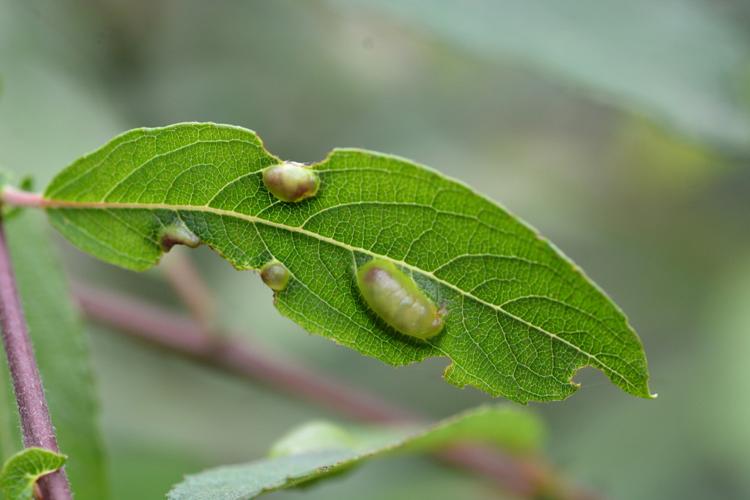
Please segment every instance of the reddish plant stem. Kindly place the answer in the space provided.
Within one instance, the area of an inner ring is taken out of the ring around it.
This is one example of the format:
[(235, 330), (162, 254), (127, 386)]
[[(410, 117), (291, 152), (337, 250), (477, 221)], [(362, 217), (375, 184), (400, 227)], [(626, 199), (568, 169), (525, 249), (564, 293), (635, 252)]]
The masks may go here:
[[(20, 416), (24, 446), (29, 447), (41, 447), (55, 452), (59, 450), (48, 409), (40, 376), (19, 297), (3, 226), (0, 219), (0, 321), (2, 325), (4, 345)], [(64, 468), (40, 478), (38, 484), (40, 492), (44, 500), (69, 500), (71, 496), (70, 489)]]
[[(115, 328), (141, 340), (173, 352), (266, 385), (355, 420), (376, 423), (412, 423), (425, 421), (419, 416), (359, 390), (291, 363), (263, 353), (256, 347), (249, 349), (245, 343), (237, 339), (239, 334), (209, 335), (189, 317), (165, 311), (142, 301), (109, 291), (97, 290), (81, 285), (75, 285), (74, 293), (85, 315), (91, 319)], [(552, 471), (539, 461), (514, 457), (486, 447), (470, 445), (457, 445), (437, 453), (438, 458), (447, 463), (486, 476), (510, 493), (525, 497), (531, 497), (552, 487), (558, 498), (579, 499), (595, 498), (581, 491), (561, 491), (562, 487)]]
[(418, 417), (395, 407), (388, 406), (381, 401), (336, 381), (331, 380), (287, 362), (276, 359), (256, 348), (250, 349), (234, 335), (208, 335), (192, 319), (179, 314), (167, 312), (144, 302), (109, 291), (97, 290), (80, 285), (73, 285), (74, 293), (84, 313), (90, 318), (114, 327), (140, 339), (241, 376), (272, 386), (356, 420), (372, 422), (414, 421)]
[(215, 334), (217, 329), (216, 318), (216, 306), (214, 297), (206, 282), (202, 278), (191, 258), (185, 251), (186, 249), (178, 245), (162, 258), (160, 268), (166, 280), (188, 309), (193, 317), (203, 329), (205, 333)]

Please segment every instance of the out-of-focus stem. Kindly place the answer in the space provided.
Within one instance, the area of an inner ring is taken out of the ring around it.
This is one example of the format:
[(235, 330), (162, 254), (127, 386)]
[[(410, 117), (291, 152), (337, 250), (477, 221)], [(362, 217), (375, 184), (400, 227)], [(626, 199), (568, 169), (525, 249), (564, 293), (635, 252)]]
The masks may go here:
[(165, 311), (144, 302), (109, 291), (97, 290), (76, 283), (72, 289), (84, 313), (90, 318), (118, 329), (147, 342), (233, 373), (268, 385), (329, 409), (356, 420), (372, 422), (411, 421), (417, 417), (398, 408), (386, 405), (381, 401), (345, 385), (264, 353), (256, 347), (249, 349), (245, 343), (237, 340), (238, 335), (209, 335), (189, 317)]
[[(2, 325), (4, 345), (20, 416), (24, 446), (29, 447), (39, 447), (58, 452), (58, 446), (48, 409), (42, 383), (17, 290), (15, 276), (12, 267), (2, 220), (0, 220), (0, 321)], [(60, 469), (41, 478), (38, 483), (40, 493), (45, 500), (69, 500), (71, 496), (69, 484), (64, 470)]]
[(214, 297), (207, 285), (198, 272), (192, 260), (182, 247), (178, 245), (165, 255), (159, 269), (161, 269), (167, 281), (188, 309), (193, 317), (207, 333), (215, 333), (218, 328), (215, 319), (216, 313), (216, 306)]

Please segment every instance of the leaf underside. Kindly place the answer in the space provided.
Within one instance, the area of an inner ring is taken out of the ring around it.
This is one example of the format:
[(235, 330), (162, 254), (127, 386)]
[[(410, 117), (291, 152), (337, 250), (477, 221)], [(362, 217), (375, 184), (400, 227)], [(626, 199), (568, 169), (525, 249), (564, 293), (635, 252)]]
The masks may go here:
[[(296, 204), (277, 201), (263, 186), (260, 170), (281, 161), (266, 151), (256, 133), (239, 127), (203, 123), (185, 123), (162, 128), (131, 130), (71, 165), (52, 180), (45, 193), (48, 215), (56, 228), (76, 246), (108, 262), (138, 271), (156, 265), (163, 251), (158, 237), (166, 226), (183, 224), (239, 270), (258, 269), (271, 258), (281, 261), (292, 273), (288, 288), (276, 294), (276, 308), (306, 329), (393, 365), (404, 365), (435, 356), (447, 356), (453, 363), (446, 369), (445, 379), (458, 386), (473, 385), (493, 395), (521, 402), (563, 399), (578, 388), (570, 379), (580, 367), (590, 365), (599, 369), (626, 392), (648, 398), (646, 359), (640, 341), (621, 311), (579, 269), (537, 233), (501, 207), (458, 182), (401, 158), (360, 150), (336, 149), (323, 161), (311, 166), (320, 176), (320, 189), (316, 197)], [(426, 342), (415, 341), (392, 330), (368, 310), (356, 289), (356, 267), (374, 257), (389, 259), (411, 276), (434, 301), (447, 310), (445, 331)]]
[(172, 489), (167, 496), (171, 500), (213, 500), (220, 499), (245, 500), (266, 493), (292, 487), (345, 471), (370, 459), (397, 451), (428, 452), (459, 441), (477, 441), (496, 445), (513, 453), (532, 454), (538, 450), (543, 435), (541, 422), (534, 415), (516, 408), (486, 406), (471, 410), (429, 426), (418, 428), (349, 428), (317, 422), (304, 425), (284, 437), (279, 444), (293, 453), (261, 459), (250, 463), (213, 468), (188, 477)]

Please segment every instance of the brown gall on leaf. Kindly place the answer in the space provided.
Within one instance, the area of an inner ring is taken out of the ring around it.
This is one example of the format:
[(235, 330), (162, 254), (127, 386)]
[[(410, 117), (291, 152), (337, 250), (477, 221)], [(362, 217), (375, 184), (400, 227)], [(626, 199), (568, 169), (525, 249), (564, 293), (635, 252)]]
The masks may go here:
[(286, 162), (281, 164), (272, 166), (267, 168), (263, 171), (263, 181), (265, 186), (274, 196), (283, 201), (296, 203), (316, 195), (320, 183), (317, 173), (313, 170), (298, 163), (292, 162)]
[(287, 268), (280, 262), (276, 260), (273, 260), (266, 263), (261, 269), (260, 274), (263, 281), (268, 287), (275, 291), (281, 291), (285, 289), (288, 284), (290, 278), (290, 274)]
[(159, 242), (164, 252), (168, 252), (174, 245), (184, 245), (194, 249), (201, 244), (201, 239), (189, 229), (182, 220), (177, 220), (171, 224), (163, 227), (159, 232), (158, 236)]
[(361, 294), (370, 309), (395, 330), (405, 335), (422, 340), (426, 340), (439, 334), (444, 326), (444, 317), (447, 312), (444, 306), (438, 309), (410, 277), (405, 274), (389, 261), (376, 258), (360, 267), (357, 273), (357, 283)]

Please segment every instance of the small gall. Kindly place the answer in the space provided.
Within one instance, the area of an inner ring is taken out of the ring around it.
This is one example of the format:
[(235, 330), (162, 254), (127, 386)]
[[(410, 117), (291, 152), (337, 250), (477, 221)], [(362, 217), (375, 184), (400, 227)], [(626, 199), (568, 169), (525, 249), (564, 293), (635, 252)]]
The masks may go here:
[(194, 249), (201, 244), (200, 238), (188, 228), (182, 220), (176, 220), (176, 221), (164, 227), (159, 231), (158, 238), (163, 251), (167, 252), (175, 245), (184, 245)]
[(285, 289), (290, 279), (290, 274), (287, 268), (280, 262), (276, 260), (272, 260), (263, 265), (260, 271), (261, 278), (268, 287), (275, 291), (281, 291)]
[(300, 164), (292, 162), (286, 162), (281, 164), (269, 167), (264, 170), (262, 175), (264, 184), (269, 191), (275, 196), (283, 201), (296, 203), (308, 198), (315, 196), (319, 187), (319, 179), (317, 173), (313, 170)]

